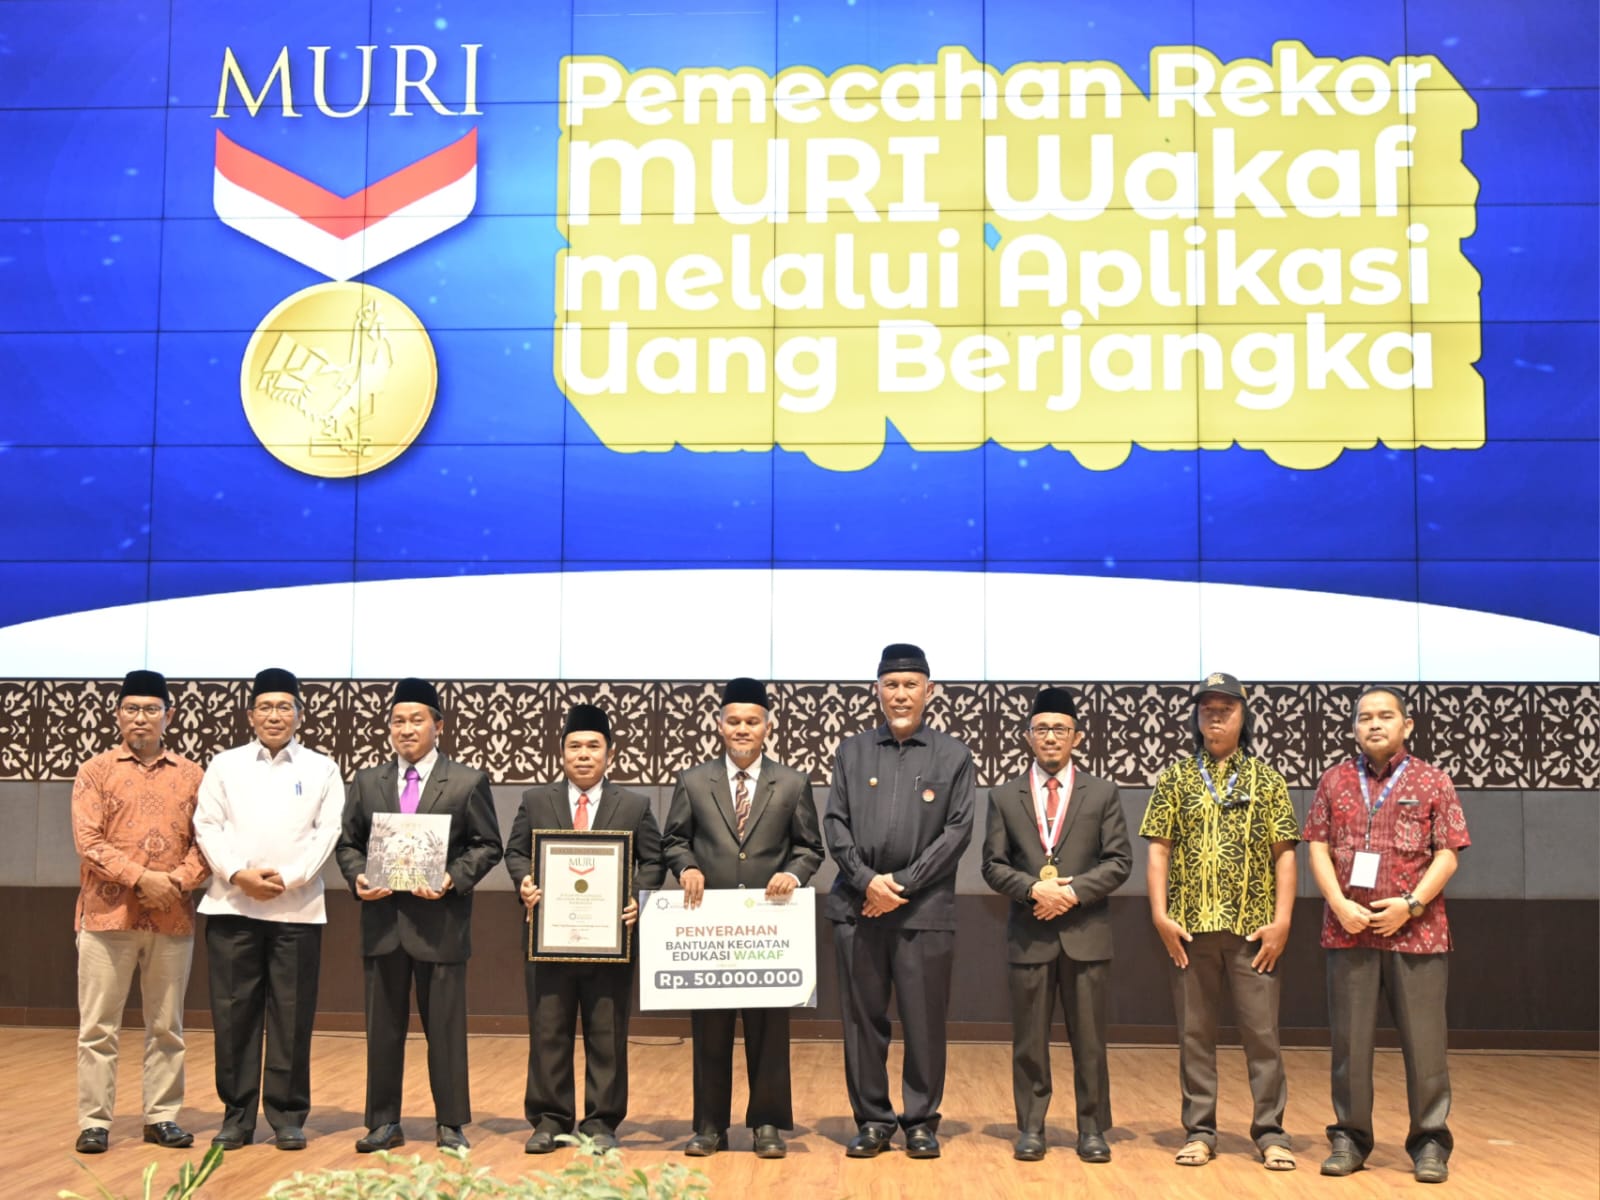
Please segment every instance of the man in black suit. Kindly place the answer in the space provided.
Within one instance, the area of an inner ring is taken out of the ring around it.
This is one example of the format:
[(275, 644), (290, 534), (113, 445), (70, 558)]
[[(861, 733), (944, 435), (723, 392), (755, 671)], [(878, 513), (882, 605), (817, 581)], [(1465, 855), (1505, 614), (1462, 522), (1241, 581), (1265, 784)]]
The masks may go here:
[[(439, 1147), (467, 1148), (461, 1127), (470, 1121), (465, 1000), (473, 889), (502, 857), (502, 846), (488, 778), (484, 772), (444, 757), (437, 748), (444, 721), (438, 691), (424, 679), (400, 679), (390, 705), (389, 737), (399, 758), (358, 772), (348, 791), (336, 857), (340, 869), (360, 901), (367, 1043), (366, 1135), (355, 1144), (361, 1154), (404, 1144), (400, 1122), (405, 1050), (413, 978), (425, 1036)], [(397, 893), (369, 881), (365, 873), (374, 813), (412, 813), (449, 815), (445, 878), (439, 891), (423, 888)]]
[(1027, 772), (991, 789), (982, 876), (991, 888), (1014, 901), (1007, 922), (1010, 996), (1013, 1027), (1013, 1086), (1019, 1133), (1013, 1155), (1024, 1162), (1045, 1156), (1044, 1120), (1053, 1094), (1048, 1037), (1059, 990), (1072, 1050), (1077, 1111), (1077, 1155), (1086, 1162), (1103, 1163), (1111, 1158), (1104, 1135), (1112, 1123), (1106, 1045), (1112, 930), (1106, 897), (1125, 882), (1131, 871), (1130, 841), (1116, 785), (1075, 768), (1071, 754), (1083, 739), (1072, 696), (1062, 688), (1042, 688), (1034, 699), (1026, 739), (1034, 757)]
[[(752, 678), (735, 678), (724, 689), (719, 727), (726, 755), (694, 767), (678, 778), (663, 837), (666, 863), (683, 885), (686, 909), (698, 908), (705, 889), (763, 887), (769, 900), (787, 896), (808, 882), (823, 859), (822, 841), (809, 781), (803, 774), (762, 754), (771, 725), (766, 686)], [(763, 1158), (783, 1158), (787, 1151), (779, 1130), (793, 1128), (789, 1047), (789, 1011), (783, 1008), (746, 1008), (742, 1012), (750, 1093), (745, 1122), (753, 1131), (754, 1153)], [(728, 1148), (735, 1020), (741, 1009), (696, 1009), (692, 1011), (694, 1133), (684, 1151), (691, 1156), (707, 1156)]]
[[(941, 1156), (937, 1136), (947, 1057), (947, 1015), (954, 961), (956, 872), (959, 860), (971, 837), (976, 794), (972, 756), (960, 741), (925, 725), (923, 716), (932, 691), (928, 661), (919, 646), (899, 642), (885, 647), (878, 667), (877, 694), (885, 719), (883, 726), (846, 738), (838, 747), (824, 822), (825, 841), (839, 871), (827, 901), (838, 963), (847, 1088), (858, 1132), (845, 1151), (849, 1157), (870, 1158), (888, 1149), (896, 1126), (904, 1128), (908, 1158), (929, 1159)], [(903, 1112), (897, 1115), (889, 1096), (887, 1069), (891, 990), (904, 1028)]]
[[(534, 1130), (524, 1146), (528, 1154), (544, 1154), (556, 1149), (556, 1137), (579, 1129), (603, 1149), (617, 1146), (616, 1131), (626, 1114), (628, 1101), (627, 1035), (631, 1013), (634, 961), (618, 963), (528, 962), (525, 971), (530, 1037), (524, 1113)], [(541, 829), (633, 831), (633, 893), (622, 914), (629, 926), (637, 920), (637, 892), (658, 888), (664, 880), (660, 833), (647, 796), (620, 788), (604, 778), (616, 755), (607, 713), (592, 704), (575, 704), (567, 714), (562, 733), (563, 780), (525, 790), (507, 847), (505, 863), (531, 919), (543, 892), (533, 877), (532, 830)], [(583, 1121), (577, 1124), (574, 1079), (575, 1027), (581, 1012), (586, 1064)]]

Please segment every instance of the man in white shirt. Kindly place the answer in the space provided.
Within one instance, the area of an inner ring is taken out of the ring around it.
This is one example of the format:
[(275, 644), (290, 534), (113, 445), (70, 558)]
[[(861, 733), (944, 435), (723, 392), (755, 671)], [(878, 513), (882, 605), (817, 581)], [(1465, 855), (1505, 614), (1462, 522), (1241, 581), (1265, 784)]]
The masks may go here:
[(318, 987), (322, 930), (326, 921), (321, 871), (338, 837), (345, 793), (337, 763), (294, 740), (303, 715), (298, 680), (289, 671), (269, 667), (255, 677), (246, 714), (255, 739), (216, 755), (204, 776), (194, 819), (197, 841), (214, 874), (198, 910), (207, 916), (205, 935), (215, 1042), (215, 1077), (225, 1119), (212, 1144), (232, 1151), (253, 1141), (259, 1100), (281, 1150), (303, 1150), (310, 1102), (310, 1050)]

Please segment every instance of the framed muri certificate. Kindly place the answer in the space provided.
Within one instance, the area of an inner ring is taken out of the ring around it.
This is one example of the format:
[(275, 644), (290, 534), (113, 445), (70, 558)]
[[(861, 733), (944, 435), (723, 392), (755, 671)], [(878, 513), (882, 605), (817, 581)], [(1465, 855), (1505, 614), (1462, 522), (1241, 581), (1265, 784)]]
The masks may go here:
[(545, 829), (532, 831), (533, 878), (542, 895), (529, 923), (528, 961), (630, 962), (632, 951), (632, 928), (622, 923), (622, 913), (631, 898), (633, 831)]

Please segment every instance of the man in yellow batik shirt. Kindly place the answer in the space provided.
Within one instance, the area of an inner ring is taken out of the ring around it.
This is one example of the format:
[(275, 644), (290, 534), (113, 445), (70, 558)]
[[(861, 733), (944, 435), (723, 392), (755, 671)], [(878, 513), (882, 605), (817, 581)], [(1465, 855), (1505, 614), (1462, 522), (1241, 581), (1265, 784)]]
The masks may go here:
[(1294, 847), (1300, 835), (1284, 778), (1250, 750), (1251, 727), (1242, 684), (1230, 674), (1212, 673), (1196, 687), (1194, 716), (1195, 754), (1172, 763), (1158, 778), (1139, 832), (1150, 841), (1147, 881), (1153, 923), (1175, 968), (1174, 997), (1180, 1036), (1180, 1073), (1186, 1141), (1175, 1160), (1182, 1166), (1203, 1166), (1215, 1156), (1217, 1093), (1216, 1041), (1225, 994), (1231, 998), (1246, 1056), (1253, 1101), (1251, 1135), (1268, 1170), (1294, 1170), (1295, 1163), (1282, 1122), (1288, 1094), (1278, 1034), (1279, 982), (1276, 968), (1288, 938), (1296, 885)]

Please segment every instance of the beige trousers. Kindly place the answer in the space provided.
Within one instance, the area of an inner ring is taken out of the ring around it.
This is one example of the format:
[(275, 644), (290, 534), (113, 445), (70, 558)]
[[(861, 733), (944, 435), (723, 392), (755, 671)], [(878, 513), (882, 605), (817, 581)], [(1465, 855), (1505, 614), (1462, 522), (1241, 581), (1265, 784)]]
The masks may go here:
[(139, 974), (145, 1029), (143, 1076), (143, 1106), (146, 1125), (175, 1120), (182, 1105), (185, 1085), (184, 1068), (183, 1004), (191, 967), (193, 937), (133, 931), (82, 931), (77, 934), (80, 1024), (77, 1048), (78, 1127), (110, 1127), (115, 1107), (119, 1032), (135, 969)]

